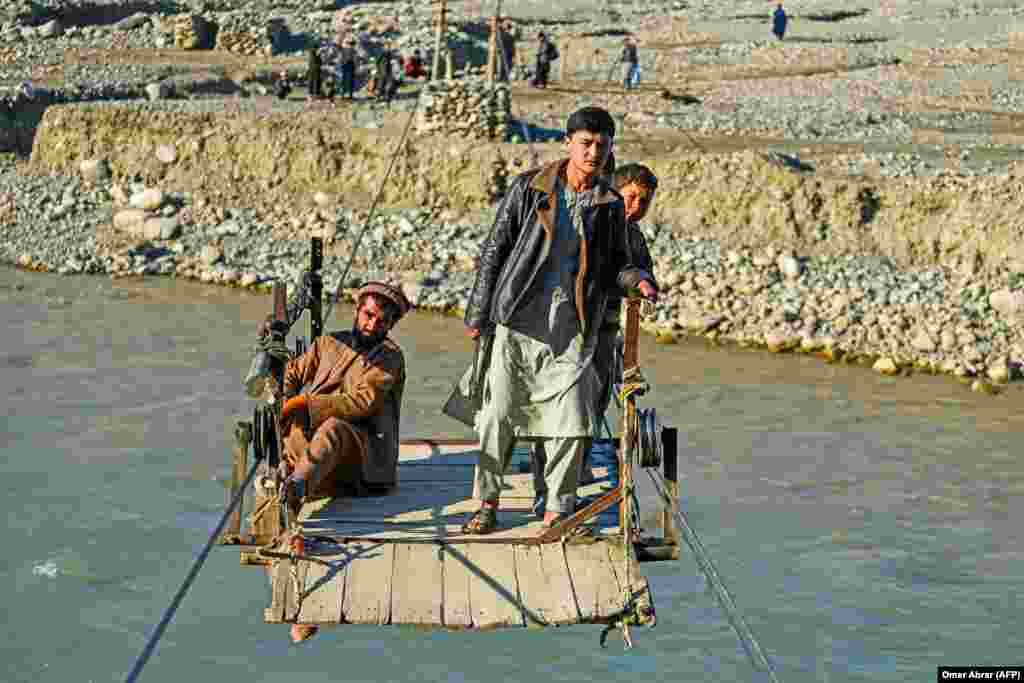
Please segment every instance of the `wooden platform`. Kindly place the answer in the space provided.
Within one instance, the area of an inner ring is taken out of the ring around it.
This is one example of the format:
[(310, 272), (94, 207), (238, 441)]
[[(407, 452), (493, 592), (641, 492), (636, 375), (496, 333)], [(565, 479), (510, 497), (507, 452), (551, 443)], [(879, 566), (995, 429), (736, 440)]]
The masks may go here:
[[(518, 449), (507, 474), (499, 514), (499, 531), (482, 538), (462, 536), (460, 528), (480, 503), (472, 497), (477, 453), (474, 444), (402, 444), (398, 487), (391, 496), (327, 499), (306, 504), (299, 516), (308, 542), (305, 555), (299, 560), (278, 559), (271, 567), (272, 600), (264, 616), (268, 623), (428, 625), (449, 628), (482, 628), (607, 622), (622, 611), (628, 575), (634, 590), (642, 590), (640, 566), (634, 557), (627, 563), (619, 530), (617, 506), (586, 526), (590, 533), (540, 547), (520, 542), (540, 532), (540, 523), (530, 511), (534, 496), (527, 449)], [(597, 468), (598, 481), (579, 490), (581, 495), (598, 495), (611, 488)]]

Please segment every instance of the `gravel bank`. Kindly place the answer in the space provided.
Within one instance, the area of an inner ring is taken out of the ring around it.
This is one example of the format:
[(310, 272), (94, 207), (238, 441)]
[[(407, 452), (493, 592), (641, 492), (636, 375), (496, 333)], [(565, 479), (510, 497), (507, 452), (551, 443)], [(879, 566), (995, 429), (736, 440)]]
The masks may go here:
[[(1004, 271), (974, 272), (937, 267), (900, 271), (887, 259), (870, 257), (810, 258), (773, 249), (726, 251), (715, 241), (697, 236), (680, 240), (665, 226), (649, 226), (648, 237), (665, 297), (646, 318), (645, 328), (667, 344), (684, 335), (700, 335), (713, 341), (765, 346), (768, 350), (816, 352), (826, 360), (865, 363), (886, 374), (900, 374), (914, 368), (972, 379), (977, 391), (997, 391), (995, 385), (1017, 376), (1024, 353), (1024, 290), (1024, 275)], [(259, 224), (247, 210), (222, 210), (220, 223), (197, 225), (171, 241), (124, 238), (109, 226), (115, 210), (110, 184), (91, 188), (72, 176), (27, 176), (9, 162), (0, 166), (0, 258), (23, 267), (65, 273), (99, 273), (117, 277), (167, 275), (232, 286), (267, 287), (274, 277), (295, 282), (308, 257), (307, 239), (270, 241), (272, 226)], [(402, 281), (409, 296), (422, 309), (453, 313), (462, 309), (473, 282), (473, 261), (490, 223), (445, 222), (419, 210), (381, 214), (367, 232), (349, 287), (368, 277), (383, 277)], [(355, 214), (341, 210), (338, 233), (328, 244), (349, 245), (361, 224)], [(345, 258), (336, 255), (326, 258), (325, 279), (332, 287), (339, 279)], [(171, 217), (190, 197), (170, 192), (162, 198), (163, 212)], [(137, 195), (146, 188), (128, 188)]]

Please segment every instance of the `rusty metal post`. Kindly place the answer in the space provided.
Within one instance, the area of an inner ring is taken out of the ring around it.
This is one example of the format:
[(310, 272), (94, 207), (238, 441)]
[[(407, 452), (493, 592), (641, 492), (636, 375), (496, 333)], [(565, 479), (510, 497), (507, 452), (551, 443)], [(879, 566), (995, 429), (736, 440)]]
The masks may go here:
[(440, 0), (439, 14), (437, 24), (431, 79), (435, 81), (440, 79), (442, 60), (442, 52), (446, 51), (447, 0)]
[[(673, 504), (678, 505), (679, 497), (678, 468), (678, 428), (664, 427), (661, 436), (663, 447), (663, 470), (666, 487), (666, 492)], [(664, 542), (675, 547), (675, 555), (678, 559), (681, 540), (680, 531), (675, 521), (672, 506), (669, 502), (665, 502), (662, 514), (662, 525)]]
[[(248, 470), (248, 456), (249, 448), (252, 442), (252, 423), (245, 421), (237, 421), (234, 429), (235, 447), (233, 452), (231, 485), (228, 494), (229, 504), (238, 493)], [(244, 503), (244, 491), (242, 497), (229, 519), (220, 540), (222, 545), (231, 545), (241, 543), (241, 522)]]
[[(634, 477), (631, 466), (634, 455), (633, 449), (636, 436), (634, 428), (636, 421), (636, 401), (634, 396), (628, 396), (623, 406), (623, 419), (619, 452), (619, 464), (620, 482), (624, 484)], [(624, 377), (628, 376), (628, 371), (638, 368), (639, 321), (641, 300), (637, 298), (628, 298), (625, 302), (625, 314), (623, 360), (623, 371)], [(620, 504), (619, 527), (621, 533), (625, 533), (626, 506), (630, 503), (625, 495)]]

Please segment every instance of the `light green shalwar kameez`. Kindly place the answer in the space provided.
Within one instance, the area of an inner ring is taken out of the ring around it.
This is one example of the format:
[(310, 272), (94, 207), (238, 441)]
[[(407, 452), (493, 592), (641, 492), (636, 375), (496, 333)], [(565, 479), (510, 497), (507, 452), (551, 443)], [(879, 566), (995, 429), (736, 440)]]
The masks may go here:
[(497, 501), (501, 493), (502, 477), (516, 440), (529, 438), (542, 442), (547, 458), (544, 476), (549, 491), (548, 512), (572, 513), (580, 463), (596, 418), (593, 398), (599, 378), (592, 363), (599, 325), (591, 325), (584, 337), (575, 305), (575, 282), (578, 271), (581, 235), (591, 229), (593, 190), (576, 192), (559, 182), (557, 188), (557, 210), (548, 258), (538, 274), (531, 293), (507, 325), (496, 325), (492, 356), (477, 426), (481, 441), (480, 490), (482, 500)]

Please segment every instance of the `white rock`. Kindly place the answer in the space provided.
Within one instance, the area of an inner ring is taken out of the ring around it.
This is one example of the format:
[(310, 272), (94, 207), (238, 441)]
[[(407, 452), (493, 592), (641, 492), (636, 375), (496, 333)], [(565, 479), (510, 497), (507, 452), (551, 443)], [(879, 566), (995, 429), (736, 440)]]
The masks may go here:
[(399, 234), (406, 235), (414, 234), (416, 230), (416, 226), (405, 216), (401, 216), (398, 220), (397, 225)]
[(213, 265), (223, 258), (223, 250), (218, 245), (207, 245), (202, 248), (200, 255), (200, 260), (207, 265)]
[(765, 337), (765, 343), (769, 351), (776, 353), (786, 351), (797, 347), (802, 340), (797, 336), (779, 332), (769, 332)]
[(124, 188), (119, 184), (113, 184), (110, 188), (109, 192), (113, 201), (119, 205), (127, 205), (130, 199)]
[(255, 285), (259, 280), (259, 276), (255, 273), (251, 272), (247, 272), (242, 275), (240, 281), (240, 285), (244, 287), (249, 287)]
[(62, 24), (57, 18), (41, 25), (35, 29), (36, 35), (43, 38), (50, 38), (57, 37), (63, 34), (64, 30)]
[(911, 346), (917, 350), (927, 352), (933, 352), (937, 349), (935, 342), (925, 329), (919, 329), (911, 341)]
[(146, 211), (139, 209), (128, 209), (116, 213), (113, 218), (113, 224), (115, 229), (130, 233), (135, 234), (147, 217)]
[(174, 163), (177, 159), (177, 152), (175, 146), (172, 144), (162, 144), (157, 146), (155, 154), (158, 160), (166, 164)]
[(331, 202), (330, 196), (320, 190), (313, 195), (313, 200), (316, 205), (320, 207), (328, 207)]
[(145, 86), (145, 91), (148, 99), (152, 101), (162, 99), (166, 99), (172, 97), (173, 91), (170, 85), (164, 82), (160, 82), (158, 83), (152, 83)]
[(989, 305), (1004, 317), (1012, 321), (1018, 320), (1024, 312), (1024, 291), (1011, 291), (1006, 289), (1002, 289), (991, 293), (988, 298)]
[(777, 266), (782, 274), (787, 278), (791, 279), (796, 278), (800, 275), (801, 269), (799, 261), (791, 255), (781, 255), (777, 261)]
[(180, 233), (180, 225), (177, 218), (173, 217), (153, 217), (145, 220), (142, 227), (142, 235), (145, 239), (156, 240), (166, 240), (175, 239)]
[(111, 170), (107, 159), (93, 159), (91, 160), (83, 160), (79, 165), (81, 176), (86, 182), (95, 183), (108, 180), (111, 176)]
[(1009, 366), (1005, 358), (997, 358), (991, 363), (987, 369), (987, 376), (993, 381), (997, 383), (1005, 383), (1009, 381), (1011, 373)]
[(887, 357), (880, 358), (874, 363), (873, 368), (875, 371), (885, 375), (894, 375), (898, 373), (898, 367), (892, 359)]
[(130, 206), (137, 209), (156, 210), (162, 206), (165, 200), (164, 194), (160, 189), (150, 188), (137, 193), (133, 194), (129, 202)]
[(228, 220), (220, 224), (215, 230), (215, 234), (222, 236), (227, 235), (236, 235), (241, 232), (241, 228), (237, 222), (232, 220)]
[(149, 15), (139, 12), (117, 22), (116, 26), (121, 29), (130, 30), (139, 28), (149, 23), (150, 19)]

